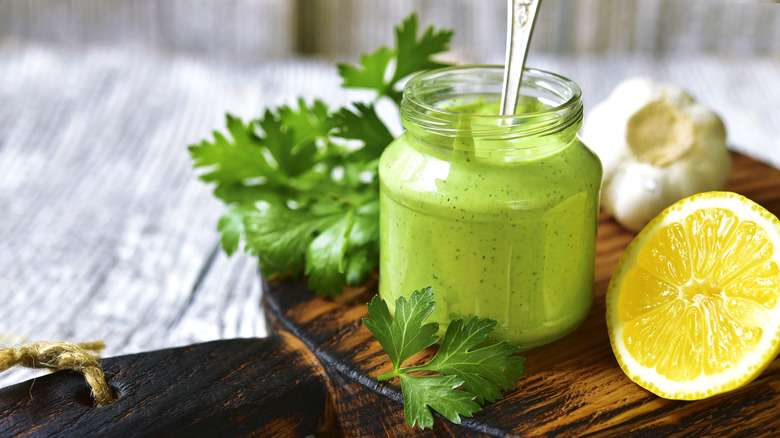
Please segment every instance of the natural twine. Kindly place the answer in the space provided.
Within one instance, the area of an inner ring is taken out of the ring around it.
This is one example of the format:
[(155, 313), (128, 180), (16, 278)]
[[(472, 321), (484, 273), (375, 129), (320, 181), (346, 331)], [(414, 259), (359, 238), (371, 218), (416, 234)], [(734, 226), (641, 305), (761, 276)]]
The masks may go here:
[(46, 368), (54, 370), (70, 370), (78, 372), (84, 376), (91, 389), (97, 407), (103, 407), (115, 401), (113, 393), (106, 381), (104, 373), (97, 359), (100, 351), (105, 348), (105, 344), (101, 341), (87, 343), (49, 342), (44, 341), (32, 343), (18, 347), (11, 347), (0, 350), (0, 373), (16, 365), (31, 368)]

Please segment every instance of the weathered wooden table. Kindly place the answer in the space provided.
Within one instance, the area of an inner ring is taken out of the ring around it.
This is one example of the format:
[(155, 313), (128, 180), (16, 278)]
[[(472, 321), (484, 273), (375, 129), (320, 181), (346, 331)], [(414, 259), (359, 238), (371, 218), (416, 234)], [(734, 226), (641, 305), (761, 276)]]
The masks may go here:
[[(279, 60), (255, 66), (227, 64), (151, 51), (0, 44), (0, 304), (0, 342), (11, 344), (26, 340), (106, 341), (105, 357), (238, 337), (262, 337), (266, 334), (255, 260), (241, 254), (228, 258), (219, 250), (216, 221), (224, 209), (192, 170), (186, 147), (224, 128), (224, 112), (246, 117), (256, 116), (267, 106), (293, 102), (299, 96), (323, 99), (335, 106), (365, 95), (341, 91), (333, 64), (303, 59)], [(780, 168), (780, 59), (692, 57), (654, 59), (603, 56), (566, 59), (532, 55), (528, 65), (557, 72), (578, 82), (584, 91), (586, 110), (604, 97), (619, 80), (637, 73), (681, 85), (722, 116), (728, 128), (730, 148)], [(0, 375), (0, 387), (20, 382), (42, 373), (16, 369)], [(393, 117), (392, 108), (384, 108), (384, 116)]]

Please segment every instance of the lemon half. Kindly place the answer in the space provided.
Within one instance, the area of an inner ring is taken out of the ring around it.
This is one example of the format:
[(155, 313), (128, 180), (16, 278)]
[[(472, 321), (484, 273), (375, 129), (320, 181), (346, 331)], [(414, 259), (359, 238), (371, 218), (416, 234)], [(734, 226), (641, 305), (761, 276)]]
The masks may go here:
[(706, 192), (682, 200), (663, 211), (638, 234), (623, 254), (609, 284), (606, 300), (606, 318), (612, 349), (622, 369), (633, 382), (664, 398), (690, 400), (705, 398), (743, 386), (759, 375), (780, 352), (780, 268), (780, 221), (764, 208), (743, 196), (728, 192)]

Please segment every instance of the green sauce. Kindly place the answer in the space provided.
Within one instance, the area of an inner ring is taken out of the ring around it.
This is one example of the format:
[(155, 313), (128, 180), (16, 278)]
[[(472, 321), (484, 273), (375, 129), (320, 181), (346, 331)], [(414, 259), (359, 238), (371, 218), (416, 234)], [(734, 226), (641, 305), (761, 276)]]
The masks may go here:
[[(505, 339), (525, 349), (562, 337), (573, 330), (584, 320), (592, 300), (595, 244), (601, 171), (600, 161), (570, 131), (544, 136), (528, 135), (504, 141), (517, 150), (506, 152), (499, 142), (482, 141), (478, 135), (458, 135), (448, 139), (407, 125), (407, 131), (387, 148), (380, 160), (380, 294), (391, 306), (398, 297), (432, 285), (438, 306), (430, 319), (440, 323), (442, 334), (451, 319), (476, 315), (497, 320), (496, 340)], [(498, 104), (477, 100), (451, 110), (460, 114), (498, 114)], [(453, 128), (464, 128), (458, 132), (469, 132), (471, 120), (458, 116)], [(532, 99), (524, 110), (534, 111), (544, 106)]]

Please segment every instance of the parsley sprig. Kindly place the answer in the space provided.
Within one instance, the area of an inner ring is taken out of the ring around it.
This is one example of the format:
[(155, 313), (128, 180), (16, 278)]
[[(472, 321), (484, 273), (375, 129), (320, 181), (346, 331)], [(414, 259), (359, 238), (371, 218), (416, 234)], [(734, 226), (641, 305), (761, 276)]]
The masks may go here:
[[(473, 317), (466, 321), (458, 319), (451, 322), (434, 357), (427, 363), (415, 366), (403, 367), (403, 363), (415, 354), (437, 342), (438, 323), (424, 323), (433, 311), (436, 305), (432, 288), (428, 287), (412, 293), (409, 300), (402, 296), (395, 301), (395, 314), (393, 319), (385, 301), (376, 295), (367, 306), (369, 318), (363, 318), (363, 323), (372, 333), (389, 356), (393, 366), (393, 371), (376, 377), (381, 381), (399, 377), (401, 385), (406, 423), (413, 427), (416, 423), (421, 429), (434, 426), (430, 407), (454, 423), (461, 424), (460, 416), (470, 417), (481, 409), (480, 404), (495, 401), (502, 398), (501, 390), (513, 389), (513, 383), (526, 372), (523, 366), (524, 358), (514, 355), (519, 348), (504, 341), (496, 344), (479, 346), (487, 341), (497, 323), (493, 320)], [(410, 373), (425, 371), (439, 373), (432, 375), (415, 375)]]
[[(286, 106), (266, 110), (262, 117), (247, 122), (227, 114), (227, 133), (214, 132), (214, 138), (188, 147), (195, 167), (207, 169), (199, 178), (215, 186), (214, 195), (232, 207), (218, 222), (222, 248), (230, 256), (244, 243), (246, 251), (258, 257), (261, 268), (268, 278), (308, 276), (310, 289), (320, 295), (331, 296), (340, 292), (345, 285), (360, 284), (378, 264), (378, 158), (394, 137), (375, 111), (375, 102), (360, 102), (333, 110), (319, 99), (309, 103), (300, 98), (296, 107)], [(376, 91), (376, 101), (387, 96), (397, 103), (401, 100), (400, 82), (411, 74), (442, 65), (431, 57), (447, 50), (453, 33), (447, 30), (426, 29), (418, 38), (418, 19), (413, 13), (395, 29), (395, 48), (384, 47), (360, 58), (360, 65), (338, 64), (343, 88), (366, 88)]]
[[(346, 64), (338, 64), (338, 71), (343, 80), (342, 86), (346, 88), (365, 88), (375, 90), (379, 95), (391, 97), (396, 103), (400, 103), (402, 93), (397, 86), (401, 80), (417, 72), (444, 66), (431, 57), (444, 51), (449, 45), (454, 32), (447, 30), (437, 30), (430, 26), (418, 40), (417, 35), (417, 22), (416, 15), (410, 15), (395, 31), (396, 49), (382, 47), (372, 53), (361, 56), (359, 67)], [(388, 72), (395, 60), (395, 69), (388, 79)]]

